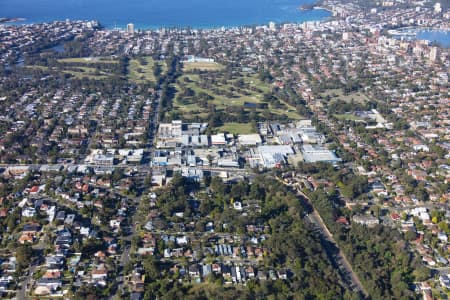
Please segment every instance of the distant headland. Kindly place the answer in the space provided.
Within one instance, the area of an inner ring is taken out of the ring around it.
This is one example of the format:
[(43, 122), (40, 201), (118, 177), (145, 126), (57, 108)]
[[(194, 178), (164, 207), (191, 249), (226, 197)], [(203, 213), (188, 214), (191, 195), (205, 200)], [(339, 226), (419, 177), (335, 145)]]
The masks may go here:
[(1, 17), (0, 19), (0, 23), (18, 22), (22, 22), (26, 20), (25, 18), (9, 18)]
[(323, 1), (317, 1), (313, 3), (306, 3), (299, 6), (299, 10), (304, 11), (316, 9), (324, 9), (324, 8), (320, 6), (323, 5)]
[(304, 4), (300, 6), (299, 7), (299, 8), (301, 11), (310, 10), (314, 9), (316, 6), (316, 4)]

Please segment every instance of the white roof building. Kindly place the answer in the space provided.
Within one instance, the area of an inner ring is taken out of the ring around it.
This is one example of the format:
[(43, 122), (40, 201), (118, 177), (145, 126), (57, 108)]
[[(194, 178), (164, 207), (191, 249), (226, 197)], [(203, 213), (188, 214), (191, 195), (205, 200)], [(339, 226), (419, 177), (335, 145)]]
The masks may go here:
[(258, 146), (258, 150), (261, 161), (261, 166), (268, 168), (273, 168), (281, 164), (285, 163), (285, 157), (289, 155), (293, 155), (294, 152), (291, 146), (285, 145), (266, 145), (264, 146)]
[(315, 145), (315, 146), (307, 144), (302, 146), (302, 150), (303, 158), (305, 162), (310, 163), (319, 162), (323, 162), (336, 163), (341, 161), (341, 159), (336, 156), (334, 152), (329, 150), (324, 147)]
[(212, 135), (211, 136), (211, 144), (214, 145), (225, 145), (226, 143), (225, 135), (222, 133), (218, 133), (220, 134)]
[(262, 144), (262, 140), (260, 135), (258, 134), (249, 134), (247, 135), (239, 135), (238, 139), (239, 143), (240, 144), (246, 146), (254, 146)]
[(166, 138), (181, 138), (182, 132), (182, 121), (176, 120), (175, 120), (171, 122), (173, 123), (160, 123), (158, 131), (158, 136), (163, 139)]

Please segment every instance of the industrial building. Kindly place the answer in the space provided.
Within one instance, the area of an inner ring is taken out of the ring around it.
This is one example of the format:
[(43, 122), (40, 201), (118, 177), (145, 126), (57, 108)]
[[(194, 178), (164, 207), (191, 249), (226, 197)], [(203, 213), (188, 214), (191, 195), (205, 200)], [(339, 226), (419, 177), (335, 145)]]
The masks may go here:
[(204, 133), (208, 127), (208, 123), (184, 123), (180, 120), (175, 120), (170, 123), (160, 123), (158, 131), (158, 139), (157, 148), (174, 148), (181, 144), (185, 146), (199, 146), (201, 147), (209, 145), (208, 137)]
[(260, 135), (258, 134), (247, 134), (245, 135), (239, 135), (238, 140), (239, 144), (245, 146), (253, 146), (260, 145), (262, 144), (262, 140)]
[(286, 163), (286, 157), (295, 153), (291, 146), (285, 145), (265, 145), (257, 147), (257, 151), (259, 155), (260, 161), (259, 160), (260, 166), (267, 168), (271, 168), (278, 167)]
[(308, 163), (323, 162), (334, 163), (332, 164), (337, 163), (341, 161), (341, 159), (337, 157), (335, 153), (322, 146), (306, 144), (302, 146), (302, 153), (304, 161)]

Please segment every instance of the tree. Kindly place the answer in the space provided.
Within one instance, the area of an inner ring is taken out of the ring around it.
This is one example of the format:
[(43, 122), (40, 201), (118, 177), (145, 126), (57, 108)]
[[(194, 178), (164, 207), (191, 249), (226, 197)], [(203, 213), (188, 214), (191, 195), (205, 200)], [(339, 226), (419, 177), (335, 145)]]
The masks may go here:
[(24, 268), (28, 266), (31, 262), (33, 251), (30, 245), (21, 245), (23, 246), (19, 246), (16, 251), (16, 258), (18, 263), (21, 268)]
[(112, 176), (112, 180), (115, 184), (116, 183), (123, 178), (123, 170), (122, 170), (118, 168), (114, 169)]
[(422, 281), (429, 279), (431, 275), (431, 270), (428, 268), (424, 266), (419, 266), (414, 270), (413, 274), (415, 278), (415, 280), (419, 282)]
[(206, 187), (209, 187), (211, 183), (211, 176), (209, 174), (205, 174), (204, 179), (204, 183)]
[(406, 232), (405, 235), (404, 234), (406, 240), (411, 241), (415, 240), (416, 238), (416, 233), (413, 231), (410, 230)]
[(145, 271), (146, 275), (147, 278), (152, 281), (156, 280), (160, 277), (161, 273), (159, 268), (157, 262), (153, 256), (148, 256), (143, 260), (142, 264)]
[(100, 299), (101, 297), (100, 292), (98, 289), (91, 285), (84, 285), (79, 288), (76, 291), (74, 295), (74, 299), (77, 300), (89, 300)]
[(210, 186), (213, 192), (217, 193), (221, 195), (225, 195), (227, 190), (227, 186), (225, 185), (220, 177), (216, 176), (214, 176), (211, 181), (211, 185)]
[(353, 199), (358, 197), (364, 193), (368, 190), (368, 184), (367, 177), (363, 176), (353, 176), (346, 180), (345, 184), (342, 189), (342, 193), (347, 197)]
[(82, 248), (82, 252), (86, 257), (90, 257), (91, 256), (98, 251), (102, 249), (102, 242), (99, 240), (93, 239), (89, 239), (83, 244)]

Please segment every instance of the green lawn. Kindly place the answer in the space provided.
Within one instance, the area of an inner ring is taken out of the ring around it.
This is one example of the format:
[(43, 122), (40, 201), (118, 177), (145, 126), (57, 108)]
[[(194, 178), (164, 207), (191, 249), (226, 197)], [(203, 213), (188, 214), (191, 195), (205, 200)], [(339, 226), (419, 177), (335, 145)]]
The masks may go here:
[[(58, 62), (66, 67), (65, 73), (69, 73), (78, 78), (86, 77), (96, 79), (103, 79), (110, 75), (104, 72), (96, 70), (95, 64), (102, 63), (118, 63), (118, 61), (104, 57), (88, 57), (86, 58), (73, 58), (59, 59)], [(138, 83), (151, 82), (155, 81), (154, 71), (155, 61), (150, 57), (143, 57), (144, 64), (138, 59), (131, 59), (129, 63), (127, 78), (131, 81)], [(163, 74), (166, 70), (165, 64), (160, 64)], [(82, 66), (71, 66), (70, 63), (82, 64)]]
[(145, 58), (145, 59), (147, 63), (146, 65), (141, 65), (139, 61), (140, 60), (134, 59), (130, 60), (129, 64), (128, 75), (128, 79), (131, 81), (136, 82), (155, 81), (155, 78), (153, 72), (153, 67), (154, 63), (152, 59), (150, 58)]
[(346, 102), (349, 102), (353, 100), (356, 103), (364, 103), (371, 100), (363, 93), (361, 92), (355, 92), (345, 95), (341, 89), (330, 89), (332, 90), (328, 90), (321, 94), (322, 97), (325, 98), (330, 95), (331, 99), (339, 99)]
[(97, 64), (117, 64), (119, 61), (106, 57), (83, 57), (81, 58), (66, 58), (57, 60), (63, 73), (72, 75), (77, 78), (81, 78), (85, 77), (91, 79), (100, 80), (108, 78), (111, 74), (105, 70), (101, 70), (97, 69)]
[(100, 80), (106, 79), (108, 76), (96, 74), (94, 73), (89, 73), (70, 71), (63, 71), (63, 73), (69, 74), (79, 79), (81, 79), (85, 77), (89, 79)]
[(118, 61), (116, 60), (111, 59), (103, 57), (85, 57), (83, 58), (70, 58), (58, 59), (58, 62), (61, 63), (78, 63), (87, 64), (106, 63), (118, 63)]
[(259, 81), (258, 75), (254, 74), (253, 75), (245, 76), (243, 78), (244, 82), (250, 84), (250, 85), (263, 91), (263, 93), (270, 92), (271, 88), (270, 86), (269, 86), (264, 82), (260, 80)]
[(37, 69), (44, 71), (48, 70), (49, 68), (45, 66), (35, 65), (28, 65), (24, 67), (26, 68), (38, 70)]
[(228, 132), (234, 134), (247, 134), (256, 133), (256, 132), (250, 123), (225, 123), (225, 124), (217, 129), (218, 132)]
[[(105, 79), (110, 75), (95, 68), (82, 66), (72, 67), (67, 66), (63, 66), (61, 70), (62, 73), (69, 74), (75, 77), (80, 79), (84, 77), (97, 80)], [(30, 65), (32, 66), (26, 66), (26, 68), (35, 69), (39, 69), (43, 71), (45, 71), (49, 69), (48, 67), (44, 66), (34, 65)]]
[[(220, 95), (216, 94), (211, 90), (200, 87), (199, 84), (200, 79), (198, 75), (190, 74), (187, 75), (183, 75), (179, 82), (183, 82), (183, 77), (189, 78), (192, 82), (187, 83), (186, 86), (192, 89), (197, 94), (203, 92), (211, 95), (214, 99), (210, 101), (220, 109), (223, 109), (229, 106), (243, 106), (245, 102), (260, 103), (263, 96), (262, 94), (245, 89), (249, 92), (249, 95), (243, 95), (236, 91), (234, 93), (236, 97), (230, 98), (224, 95)], [(216, 85), (217, 88), (224, 91), (230, 91), (233, 87), (231, 81), (229, 84), (221, 85)], [(178, 84), (177, 88), (179, 91), (180, 87)]]
[[(105, 79), (112, 75), (106, 70), (99, 70), (97, 64), (105, 63), (114, 64), (118, 63), (118, 61), (107, 57), (85, 57), (83, 58), (70, 58), (58, 59), (58, 67), (60, 71), (66, 74), (69, 74), (77, 78), (81, 78), (85, 77), (98, 80)], [(163, 73), (167, 71), (166, 63), (156, 62), (150, 57), (144, 57), (141, 59), (131, 59), (129, 63), (127, 78), (131, 81), (137, 83), (154, 82), (155, 80), (154, 71), (155, 63), (158, 63), (161, 67), (161, 72)], [(45, 70), (49, 68), (42, 66), (27, 66), (30, 68)], [(146, 63), (141, 63), (143, 59)]]
[[(195, 92), (195, 97), (184, 97), (180, 99), (176, 99), (173, 103), (174, 109), (179, 116), (189, 120), (196, 119), (194, 120), (202, 119), (204, 122), (209, 112), (208, 105), (214, 104), (216, 111), (224, 111), (230, 107), (242, 109), (247, 111), (254, 110), (259, 114), (271, 112), (272, 114), (279, 115), (280, 119), (284, 119), (288, 118), (296, 120), (303, 117), (297, 113), (296, 108), (288, 104), (281, 100), (279, 101), (286, 107), (280, 108), (276, 108), (269, 105), (269, 109), (253, 108), (245, 108), (245, 103), (261, 104), (263, 101), (264, 94), (270, 91), (272, 87), (264, 82), (260, 81), (256, 75), (246, 76), (247, 75), (224, 82), (223, 76), (220, 72), (209, 75), (186, 73), (179, 78), (175, 87), (180, 94), (184, 88), (189, 88)], [(202, 84), (202, 75), (211, 78), (215, 78), (215, 83), (204, 86)], [(203, 93), (207, 94), (213, 98), (203, 103), (199, 95)], [(242, 80), (245, 84), (239, 87), (236, 84), (238, 80)], [(236, 128), (231, 128), (230, 132), (234, 132)], [(247, 129), (239, 128), (239, 130), (249, 131)]]
[[(201, 93), (205, 93), (215, 98), (207, 102), (212, 103), (220, 110), (223, 110), (231, 106), (244, 106), (245, 102), (255, 103), (256, 104), (261, 102), (262, 95), (256, 93), (252, 93), (249, 95), (243, 95), (236, 92), (233, 94), (237, 97), (229, 98), (224, 95), (219, 95), (215, 93), (211, 90), (205, 89), (198, 85), (199, 79), (198, 75), (188, 75), (184, 75), (181, 79), (182, 82), (184, 76), (188, 77), (192, 82), (186, 84), (186, 86), (194, 91), (198, 95)], [(185, 104), (174, 101), (174, 107), (179, 110), (185, 112), (204, 112), (207, 110), (199, 106), (194, 96), (194, 99), (190, 99), (191, 104)], [(225, 91), (230, 90), (231, 85), (217, 85), (216, 87), (221, 90)], [(176, 85), (177, 90), (180, 90), (180, 86)]]
[(352, 114), (336, 114), (334, 115), (337, 119), (341, 120), (358, 121), (362, 120), (362, 119)]
[(108, 74), (103, 71), (97, 70), (97, 69), (93, 67), (81, 66), (72, 67), (67, 65), (63, 71), (63, 72), (69, 74), (73, 75), (74, 77), (81, 78), (86, 77), (92, 79), (98, 79), (96, 80), (102, 79), (106, 79), (111, 74)]
[(208, 114), (205, 109), (201, 108), (197, 103), (187, 104), (181, 104), (177, 102), (174, 102), (174, 107), (177, 112), (179, 112), (184, 119), (193, 119), (197, 117), (200, 118), (207, 118)]
[[(146, 64), (141, 64), (141, 61), (137, 59), (130, 60), (128, 70), (128, 80), (138, 83), (150, 82), (154, 82), (155, 80), (154, 72), (155, 62), (151, 57), (144, 57)], [(166, 72), (166, 65), (159, 62), (157, 62), (161, 67), (162, 73)]]
[(185, 71), (189, 71), (197, 69), (200, 70), (212, 71), (216, 71), (224, 69), (224, 66), (218, 63), (214, 62), (183, 62), (183, 70)]

